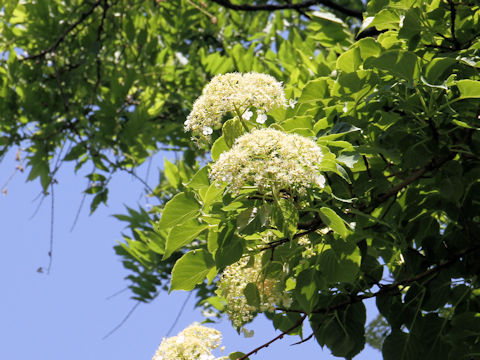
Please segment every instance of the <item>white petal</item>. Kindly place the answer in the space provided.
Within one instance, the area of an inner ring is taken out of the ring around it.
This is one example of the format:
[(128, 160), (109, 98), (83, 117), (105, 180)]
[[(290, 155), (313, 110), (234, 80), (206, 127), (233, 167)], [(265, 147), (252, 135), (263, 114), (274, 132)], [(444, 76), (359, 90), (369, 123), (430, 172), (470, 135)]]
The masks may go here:
[(252, 118), (253, 113), (252, 111), (248, 111), (248, 110), (244, 112), (242, 116), (243, 119), (246, 120), (250, 120), (251, 116)]
[(257, 117), (256, 122), (260, 124), (264, 124), (267, 119), (267, 115), (265, 114), (258, 114)]

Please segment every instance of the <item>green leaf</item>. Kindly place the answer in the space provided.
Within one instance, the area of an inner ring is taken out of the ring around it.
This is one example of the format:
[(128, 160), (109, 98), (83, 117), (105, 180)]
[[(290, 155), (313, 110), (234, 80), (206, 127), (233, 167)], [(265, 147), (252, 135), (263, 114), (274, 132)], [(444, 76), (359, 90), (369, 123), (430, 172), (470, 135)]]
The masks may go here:
[(281, 123), (282, 128), (286, 131), (290, 131), (301, 128), (304, 129), (312, 129), (312, 120), (313, 120), (311, 116), (298, 116), (291, 118)]
[(354, 282), (359, 271), (359, 265), (354, 260), (344, 256), (342, 257), (338, 256), (334, 250), (330, 248), (327, 248), (322, 251), (319, 258), (319, 264), (322, 274), (325, 278), (325, 281), (331, 284), (337, 283), (339, 282), (350, 283)]
[(269, 204), (264, 204), (258, 208), (256, 207), (250, 208), (244, 211), (237, 216), (237, 227), (239, 232), (246, 235), (249, 235), (263, 231), (268, 225), (270, 221), (270, 217), (272, 212), (272, 206)]
[(442, 83), (450, 74), (450, 68), (458, 62), (455, 59), (451, 58), (438, 57), (433, 59), (426, 65), (425, 70), (425, 78), (428, 83), (437, 85)]
[(245, 246), (245, 240), (237, 235), (232, 235), (220, 240), (218, 240), (222, 242), (216, 251), (215, 256), (215, 263), (218, 269), (223, 268), (236, 262), (241, 258), (244, 252)]
[(341, 153), (343, 154), (336, 158), (338, 162), (342, 163), (351, 169), (353, 169), (354, 168), (356, 163), (359, 161), (360, 157), (360, 155), (356, 153), (351, 154), (343, 153)]
[(411, 82), (419, 78), (420, 70), (420, 61), (416, 54), (412, 52), (401, 50), (390, 50), (385, 52), (376, 58), (370, 58), (365, 61), (364, 68), (369, 69), (379, 69), (387, 71), (391, 75)]
[(480, 98), (480, 81), (473, 80), (467, 79), (463, 79), (465, 80), (460, 80), (455, 83), (458, 88), (460, 92), (460, 99), (473, 98)]
[(167, 237), (166, 244), (165, 253), (162, 260), (164, 260), (171, 256), (172, 253), (194, 240), (201, 233), (208, 228), (208, 224), (202, 224), (196, 220), (190, 220), (177, 225), (171, 228), (169, 232)]
[(421, 346), (415, 340), (415, 338), (399, 330), (393, 330), (391, 334), (387, 336), (387, 337), (384, 341), (382, 349), (383, 358), (386, 360), (414, 360), (418, 359), (418, 354), (421, 353)]
[(191, 193), (182, 192), (176, 195), (166, 204), (159, 222), (157, 226), (161, 229), (167, 229), (175, 225), (180, 224), (190, 219), (196, 218), (199, 213), (200, 205)]
[[(234, 352), (229, 355), (229, 359), (232, 360), (236, 360), (241, 358), (246, 355), (242, 352)], [(249, 360), (248, 356), (245, 360)]]
[(357, 47), (353, 47), (353, 48), (345, 52), (338, 57), (337, 62), (337, 68), (342, 71), (349, 72), (353, 72), (360, 68), (361, 63), (362, 65), (362, 60), (360, 54), (360, 49)]
[(214, 143), (211, 150), (211, 156), (214, 161), (217, 161), (222, 153), (229, 150), (229, 147), (226, 142), (224, 136), (220, 136)]
[(332, 352), (334, 356), (350, 359), (360, 352), (364, 348), (365, 342), (365, 332), (366, 310), (363, 302), (359, 302), (347, 306), (345, 310), (336, 310), (326, 317), (320, 314), (314, 314), (310, 319), (312, 329), (314, 329), (314, 334), (317, 341), (321, 346), (327, 346)]
[(208, 174), (208, 166), (204, 166), (204, 167), (197, 171), (190, 181), (189, 183), (188, 181), (187, 187), (197, 190), (208, 188), (210, 186), (210, 182)]
[(327, 207), (322, 207), (319, 212), (319, 215), (324, 223), (334, 231), (344, 238), (348, 235), (348, 231), (342, 218), (333, 210)]
[[(235, 141), (238, 137), (245, 133), (245, 130), (242, 124), (241, 120), (236, 117), (234, 118), (229, 120), (224, 123), (222, 129), (222, 133), (225, 143), (228, 147), (229, 148), (231, 148)], [(213, 153), (213, 148), (212, 151)]]
[(299, 303), (303, 310), (307, 312), (311, 312), (315, 307), (318, 302), (318, 288), (315, 280), (319, 273), (313, 268), (308, 269), (304, 270), (297, 276), (296, 282), (295, 293), (294, 291), (295, 298)]
[(175, 264), (172, 270), (170, 292), (173, 290), (183, 290), (190, 291), (194, 289), (197, 284), (201, 284), (205, 279), (210, 270), (214, 267), (214, 262), (210, 254), (205, 250), (201, 249), (191, 251), (183, 255)]
[(360, 30), (360, 32), (369, 27), (375, 27), (379, 30), (394, 29), (398, 29), (399, 21), (400, 23), (400, 18), (398, 14), (394, 10), (390, 9), (383, 9), (377, 13), (374, 17), (369, 17), (365, 18)]
[(218, 187), (218, 185), (214, 183), (209, 186), (209, 187), (202, 198), (204, 210), (213, 204), (222, 201), (222, 197), (221, 196), (226, 188), (223, 186)]
[(292, 239), (297, 230), (297, 226), (299, 217), (298, 212), (295, 205), (291, 200), (280, 198), (274, 206), (272, 215), (272, 219), (278, 229), (287, 237)]
[(298, 103), (304, 103), (315, 102), (328, 97), (329, 92), (328, 87), (329, 89), (327, 78), (318, 78), (307, 83), (302, 92), (302, 94), (298, 100)]
[(168, 181), (174, 188), (178, 188), (181, 182), (179, 174), (178, 167), (173, 164), (166, 158), (164, 160), (164, 173)]
[(254, 307), (259, 308), (260, 306), (260, 296), (257, 285), (254, 283), (248, 283), (245, 288), (243, 292), (247, 300), (247, 304)]
[(108, 188), (103, 188), (101, 191), (96, 194), (92, 201), (90, 205), (90, 214), (93, 214), (100, 204), (102, 203), (106, 204), (106, 203), (108, 196)]

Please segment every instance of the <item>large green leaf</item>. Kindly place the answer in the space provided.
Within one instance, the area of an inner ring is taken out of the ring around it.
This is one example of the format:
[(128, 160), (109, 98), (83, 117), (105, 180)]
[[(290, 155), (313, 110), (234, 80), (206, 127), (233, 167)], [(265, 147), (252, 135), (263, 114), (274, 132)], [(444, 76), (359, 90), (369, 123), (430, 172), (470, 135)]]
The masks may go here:
[(391, 75), (411, 82), (419, 78), (420, 72), (420, 60), (415, 53), (409, 51), (399, 50), (390, 50), (385, 52), (376, 58), (370, 58), (365, 61), (364, 68), (369, 69), (379, 69), (387, 71)]
[(331, 209), (326, 207), (321, 207), (319, 213), (320, 217), (324, 223), (326, 225), (341, 236), (346, 238), (348, 231), (343, 220), (335, 211)]
[(221, 243), (215, 253), (215, 263), (218, 269), (223, 268), (236, 262), (241, 258), (244, 252), (245, 246), (245, 240), (238, 236), (232, 234), (226, 238), (220, 239)]
[(333, 356), (343, 357), (350, 359), (357, 354), (364, 348), (365, 342), (365, 332), (366, 310), (363, 302), (357, 302), (341, 310), (336, 310), (330, 313), (325, 316), (321, 314), (315, 314), (309, 319), (316, 339), (321, 346), (327, 346), (332, 352)]
[(224, 137), (225, 136), (220, 136), (214, 143), (211, 149), (211, 156), (214, 161), (217, 161), (222, 153), (229, 150), (229, 146), (228, 146)]
[(298, 100), (299, 103), (315, 102), (325, 98), (328, 96), (329, 89), (328, 82), (327, 78), (319, 78), (309, 82), (305, 87), (302, 92), (301, 96)]
[(165, 252), (163, 259), (164, 260), (171, 256), (171, 254), (192, 241), (201, 233), (208, 228), (208, 224), (202, 224), (196, 220), (191, 220), (178, 224), (171, 228), (167, 236)]
[(319, 290), (316, 283), (316, 279), (320, 273), (314, 269), (310, 268), (303, 271), (299, 274), (296, 281), (295, 294), (295, 299), (297, 300), (304, 311), (308, 312), (312, 311), (315, 307), (318, 301), (318, 292)]
[(467, 79), (463, 79), (465, 80), (460, 80), (455, 83), (457, 86), (460, 92), (460, 97), (461, 99), (472, 98), (480, 98), (480, 81), (473, 80)]
[(214, 262), (210, 254), (205, 250), (201, 249), (191, 251), (183, 255), (175, 264), (172, 270), (172, 273), (170, 291), (175, 290), (185, 290), (190, 291), (194, 289), (196, 285), (201, 284), (205, 279), (207, 275), (214, 267)]
[(158, 225), (159, 229), (167, 229), (175, 225), (180, 224), (190, 219), (196, 218), (199, 213), (200, 208), (200, 204), (196, 200), (194, 196), (190, 193), (183, 192), (176, 195), (166, 204), (159, 222)]
[(394, 330), (384, 341), (382, 350), (383, 358), (386, 360), (414, 360), (418, 359), (421, 352), (421, 344), (413, 337), (408, 334), (403, 332), (399, 330)]

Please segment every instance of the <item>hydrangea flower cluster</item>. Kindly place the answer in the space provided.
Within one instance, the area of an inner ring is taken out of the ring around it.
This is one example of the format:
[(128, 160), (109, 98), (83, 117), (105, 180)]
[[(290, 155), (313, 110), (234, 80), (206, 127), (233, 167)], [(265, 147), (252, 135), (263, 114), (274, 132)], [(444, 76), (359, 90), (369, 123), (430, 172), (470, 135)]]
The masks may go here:
[(229, 357), (223, 357), (217, 358), (212, 354), (212, 350), (218, 348), (221, 342), (222, 337), (220, 332), (218, 330), (199, 325), (198, 323), (194, 323), (176, 335), (169, 338), (164, 338), (161, 343), (152, 360), (171, 360), (175, 359), (190, 360), (225, 360)]
[[(227, 301), (226, 311), (233, 325), (238, 328), (242, 328), (244, 324), (250, 322), (254, 317), (256, 312), (274, 311), (276, 305), (290, 306), (291, 300), (279, 287), (279, 280), (266, 278), (262, 272), (261, 259), (256, 256), (253, 266), (248, 266), (249, 258), (243, 258), (237, 262), (225, 268), (217, 285), (220, 295), (224, 297)], [(259, 308), (248, 304), (244, 292), (245, 288), (249, 283), (253, 283), (257, 286), (260, 296), (260, 304)]]
[(233, 193), (237, 193), (245, 185), (255, 186), (262, 192), (274, 190), (288, 190), (300, 194), (305, 193), (306, 189), (311, 187), (324, 188), (325, 178), (319, 172), (318, 168), (323, 156), (321, 150), (313, 140), (296, 134), (291, 134), (270, 128), (254, 130), (237, 138), (231, 149), (221, 154), (218, 160), (212, 165), (210, 175), (211, 179), (228, 184), (228, 190)]
[(264, 122), (267, 119), (265, 113), (274, 108), (287, 106), (282, 84), (270, 75), (252, 72), (243, 74), (241, 73), (230, 73), (215, 76), (204, 88), (200, 97), (194, 102), (192, 110), (184, 124), (185, 131), (191, 131), (195, 137), (205, 140), (209, 140), (214, 127), (220, 126), (222, 117), (229, 112), (244, 119), (249, 119), (251, 116), (250, 108), (255, 108), (258, 114), (257, 119)]

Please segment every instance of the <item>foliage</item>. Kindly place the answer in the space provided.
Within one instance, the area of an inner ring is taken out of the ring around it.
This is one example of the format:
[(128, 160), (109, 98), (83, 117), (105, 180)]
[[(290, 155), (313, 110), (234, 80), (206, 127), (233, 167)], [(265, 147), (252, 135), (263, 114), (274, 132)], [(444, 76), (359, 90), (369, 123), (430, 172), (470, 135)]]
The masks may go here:
[[(32, 179), (40, 176), (45, 191), (54, 177), (53, 154), (63, 161), (94, 162), (102, 193), (110, 174), (120, 168), (132, 169), (165, 144), (190, 149), (185, 161), (166, 163), (160, 185), (150, 193), (160, 202), (150, 212), (129, 210), (129, 215), (119, 215), (135, 232), (116, 248), (133, 274), (130, 279), (138, 300), (150, 301), (162, 285), (172, 290), (196, 291), (198, 305), (224, 314), (229, 304), (215, 288), (223, 270), (242, 259), (262, 258), (262, 281), (245, 286), (247, 304), (265, 314), (283, 334), (247, 354), (235, 353), (230, 358), (244, 359), (289, 333), (328, 347), (334, 356), (353, 358), (365, 346), (365, 300), (373, 298), (388, 326), (382, 349), (384, 359), (473, 359), (480, 353), (480, 305), (478, 252), (480, 248), (480, 124), (480, 7), (471, 1), (371, 0), (363, 10), (361, 1), (339, 1), (339, 8), (324, 0), (300, 7), (263, 2), (242, 6), (218, 0), (206, 4), (183, 0), (180, 7), (171, 2), (40, 2), (33, 4), (5, 3), (0, 52), (9, 52), (2, 67), (0, 126), (4, 151), (16, 144), (26, 144)], [(267, 127), (313, 139), (324, 154), (319, 171), (326, 179), (325, 186), (297, 194), (283, 189), (263, 191), (251, 185), (234, 194), (208, 176), (211, 167), (245, 130)], [(231, 121), (214, 130), (212, 148), (196, 149), (181, 130), (194, 101), (210, 77), (232, 71), (266, 73), (283, 82), (291, 107), (271, 110), (264, 125), (246, 120), (246, 129), (237, 128)], [(291, 299), (289, 304), (275, 304), (274, 310), (257, 307), (266, 289), (259, 286), (271, 279)], [(64, 13), (79, 15), (64, 24), (37, 20), (45, 12), (58, 19)], [(302, 334), (304, 322), (309, 321), (313, 334)], [(52, 45), (52, 30), (62, 35)], [(363, 11), (363, 22), (359, 24), (356, 10)], [(201, 155), (210, 150), (211, 161)]]

